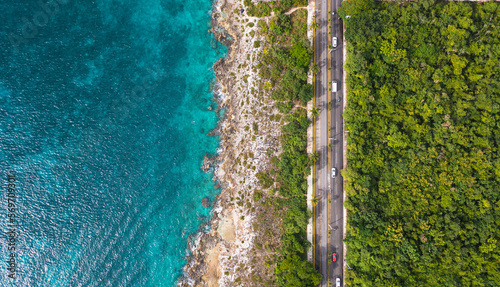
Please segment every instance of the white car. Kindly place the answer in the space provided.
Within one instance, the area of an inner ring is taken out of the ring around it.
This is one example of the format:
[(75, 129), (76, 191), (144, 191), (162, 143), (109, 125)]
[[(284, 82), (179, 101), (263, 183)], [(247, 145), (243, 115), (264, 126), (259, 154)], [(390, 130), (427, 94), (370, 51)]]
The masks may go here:
[(341, 287), (341, 281), (340, 277), (337, 277), (336, 280), (336, 287)]
[(332, 168), (331, 170), (332, 176), (332, 178), (335, 178), (336, 176), (336, 168)]
[(332, 40), (332, 45), (334, 48), (337, 47), (337, 37), (333, 37)]

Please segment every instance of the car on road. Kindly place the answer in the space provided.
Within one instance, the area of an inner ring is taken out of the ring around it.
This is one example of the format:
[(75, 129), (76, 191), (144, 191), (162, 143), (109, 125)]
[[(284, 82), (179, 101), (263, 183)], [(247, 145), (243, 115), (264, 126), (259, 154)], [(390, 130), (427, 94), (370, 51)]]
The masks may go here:
[(341, 101), (341, 97), (340, 96), (337, 100), (339, 103)]
[(336, 176), (336, 168), (332, 168), (331, 170), (332, 176), (332, 178), (335, 178)]
[(337, 46), (337, 37), (333, 37), (332, 40), (332, 45), (335, 49)]
[(336, 280), (336, 287), (340, 287), (341, 285), (341, 281), (340, 277), (337, 277)]
[(338, 81), (334, 80), (332, 82), (332, 92), (335, 92), (333, 93), (337, 92), (338, 88), (337, 87), (337, 82)]
[(338, 254), (334, 253), (332, 255), (332, 262), (336, 262), (336, 259), (337, 255)]

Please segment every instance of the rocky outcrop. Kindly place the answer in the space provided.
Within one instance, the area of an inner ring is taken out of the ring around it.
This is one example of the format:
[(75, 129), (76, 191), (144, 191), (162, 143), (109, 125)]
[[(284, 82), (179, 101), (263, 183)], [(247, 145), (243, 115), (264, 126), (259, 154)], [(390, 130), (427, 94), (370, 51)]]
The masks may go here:
[(214, 164), (216, 160), (216, 156), (208, 154), (205, 154), (203, 162), (201, 168), (204, 172), (208, 172), (210, 169)]

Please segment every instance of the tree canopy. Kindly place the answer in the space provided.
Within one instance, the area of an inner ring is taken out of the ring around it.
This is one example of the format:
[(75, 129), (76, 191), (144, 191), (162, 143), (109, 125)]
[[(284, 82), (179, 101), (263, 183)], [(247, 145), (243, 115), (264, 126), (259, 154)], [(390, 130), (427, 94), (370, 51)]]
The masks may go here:
[(347, 284), (354, 286), (500, 286), (500, 192), (500, 125), (500, 31), (499, 4), (492, 2), (481, 3), (424, 1), (404, 2), (384, 2), (348, 0), (343, 2), (338, 12), (345, 20), (348, 55), (346, 61), (348, 102), (344, 116), (348, 135), (348, 165), (343, 174), (346, 181), (348, 220), (346, 244), (348, 265)]

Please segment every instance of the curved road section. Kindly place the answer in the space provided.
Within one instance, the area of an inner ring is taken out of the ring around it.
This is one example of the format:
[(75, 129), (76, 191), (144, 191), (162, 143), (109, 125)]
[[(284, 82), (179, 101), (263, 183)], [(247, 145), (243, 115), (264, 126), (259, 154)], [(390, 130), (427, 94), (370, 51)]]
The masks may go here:
[[(315, 125), (315, 150), (319, 152), (320, 157), (315, 166), (315, 193), (319, 200), (314, 216), (315, 222), (315, 265), (323, 276), (319, 286), (323, 287), (330, 286), (336, 286), (336, 278), (340, 278), (342, 287), (344, 285), (343, 274), (343, 263), (344, 259), (343, 240), (344, 219), (343, 214), (343, 182), (340, 172), (343, 168), (343, 123), (342, 116), (344, 101), (342, 90), (344, 89), (343, 76), (343, 25), (336, 12), (340, 5), (342, 0), (316, 0), (316, 20), (319, 25), (315, 35), (315, 62), (319, 65), (320, 70), (315, 79), (315, 99), (316, 105), (320, 110)], [(329, 45), (333, 45), (333, 37), (336, 37), (336, 46), (329, 50)], [(336, 176), (332, 176), (332, 168), (336, 169)], [(336, 256), (336, 262), (332, 262), (334, 252)], [(329, 83), (334, 81), (338, 82), (336, 86)], [(331, 26), (331, 34), (329, 34), (329, 26)]]

